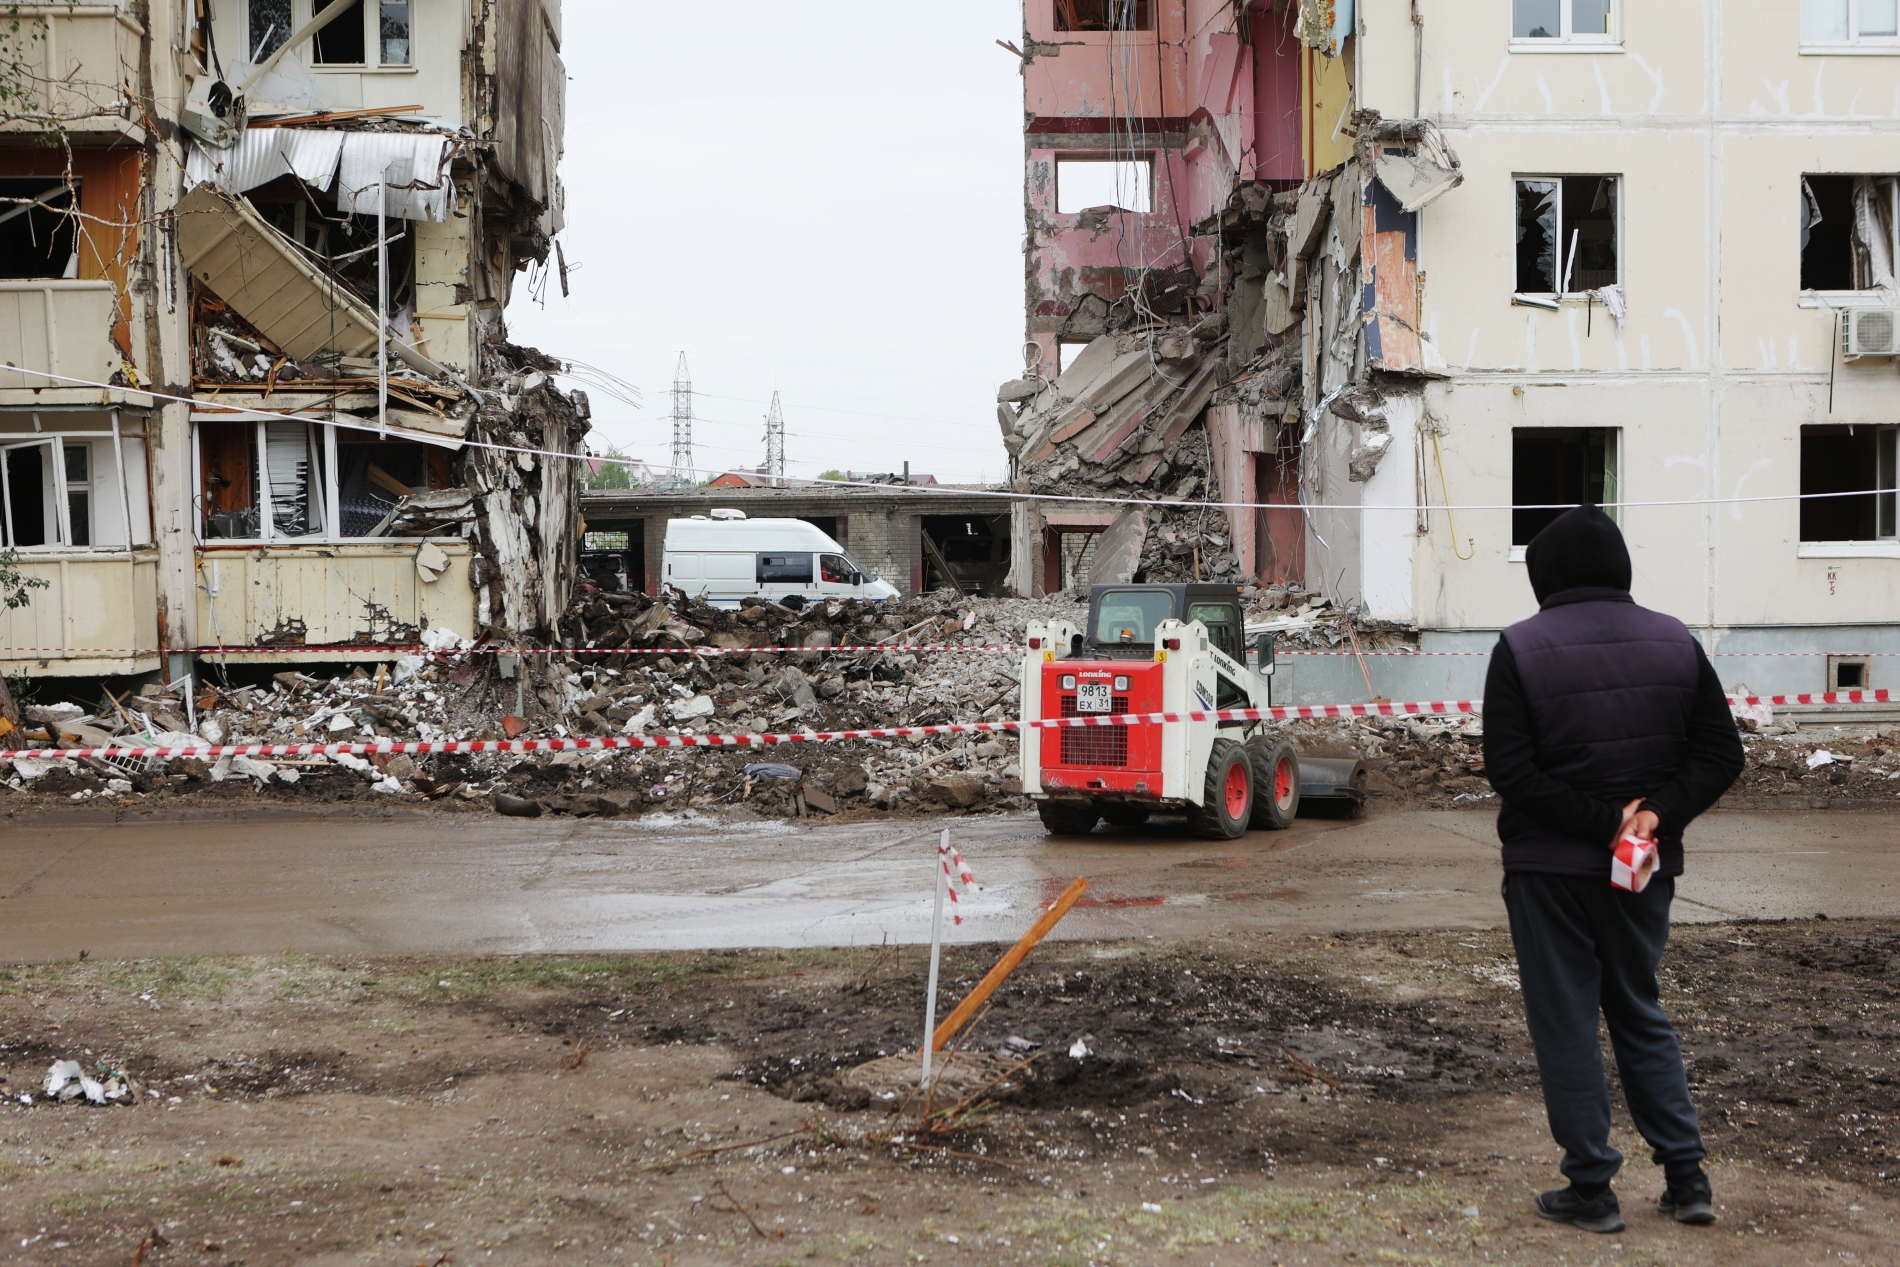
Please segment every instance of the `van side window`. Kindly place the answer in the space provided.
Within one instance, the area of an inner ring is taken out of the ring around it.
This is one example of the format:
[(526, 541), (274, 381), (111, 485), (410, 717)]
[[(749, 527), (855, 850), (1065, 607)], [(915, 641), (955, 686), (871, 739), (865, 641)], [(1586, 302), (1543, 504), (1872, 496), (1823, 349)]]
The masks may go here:
[(813, 576), (812, 554), (808, 552), (790, 553), (758, 553), (757, 558), (756, 577), (757, 583), (800, 584), (811, 584)]
[(822, 582), (848, 585), (853, 583), (853, 569), (843, 555), (826, 553), (819, 556), (820, 574)]

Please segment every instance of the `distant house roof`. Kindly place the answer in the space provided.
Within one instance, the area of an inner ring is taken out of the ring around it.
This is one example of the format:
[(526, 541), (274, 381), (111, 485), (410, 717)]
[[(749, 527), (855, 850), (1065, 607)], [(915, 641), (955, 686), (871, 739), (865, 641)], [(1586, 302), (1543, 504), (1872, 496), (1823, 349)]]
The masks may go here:
[(765, 476), (750, 471), (726, 471), (709, 481), (709, 487), (768, 487), (771, 481)]
[(939, 482), (934, 475), (912, 472), (907, 479), (902, 473), (846, 471), (846, 479), (850, 482), (893, 485), (935, 485)]

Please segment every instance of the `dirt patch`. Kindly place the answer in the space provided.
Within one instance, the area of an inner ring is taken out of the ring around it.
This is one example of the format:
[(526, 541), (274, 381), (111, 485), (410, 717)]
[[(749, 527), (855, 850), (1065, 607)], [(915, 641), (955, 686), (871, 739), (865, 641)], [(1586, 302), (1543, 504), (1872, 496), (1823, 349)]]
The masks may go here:
[[(232, 959), (63, 964), (6, 970), (0, 1024), (7, 1107), (0, 1111), (0, 1226), (12, 1262), (122, 1261), (155, 1224), (170, 1246), (149, 1246), (145, 1262), (472, 1260), (500, 1248), (514, 1261), (893, 1262), (946, 1254), (982, 1261), (1144, 1263), (1196, 1246), (1215, 1262), (1374, 1259), (1465, 1262), (1512, 1251), (1546, 1262), (1569, 1240), (1524, 1215), (1526, 1194), (1555, 1180), (1506, 939), (1497, 933), (1416, 933), (1138, 947), (1066, 943), (1042, 947), (972, 1030), (968, 1048), (1009, 1075), (959, 1130), (919, 1137), (915, 1106), (852, 1085), (853, 1066), (910, 1051), (918, 1031), (924, 961), (920, 949), (507, 959)], [(1786, 1262), (1793, 1249), (1872, 1254), (1893, 1229), (1897, 1093), (1891, 1067), (1900, 926), (1822, 921), (1683, 928), (1666, 960), (1664, 995), (1679, 1024), (1712, 1149), (1727, 1225), (1765, 1238), (1703, 1237), (1640, 1213), (1649, 1167), (1634, 1159), (1624, 1185), (1634, 1261)], [(51, 1059), (70, 1057), (130, 1074), (141, 1107), (24, 1106)], [(968, 988), (996, 948), (963, 948), (946, 957), (944, 999)]]

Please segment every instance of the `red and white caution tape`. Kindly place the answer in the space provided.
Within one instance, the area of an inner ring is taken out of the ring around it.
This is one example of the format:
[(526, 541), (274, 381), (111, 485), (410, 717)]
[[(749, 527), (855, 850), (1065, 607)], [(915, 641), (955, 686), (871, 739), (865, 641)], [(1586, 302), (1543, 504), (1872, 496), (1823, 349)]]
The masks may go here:
[[(1482, 715), (1482, 700), (1458, 700), (1279, 706), (1266, 708), (1092, 715), (1071, 717), (762, 734), (677, 734), (544, 739), (169, 746), (122, 745), (90, 748), (0, 750), (0, 759), (196, 757), (293, 757), (380, 754), (514, 753), (683, 748), (765, 747), (783, 744), (1103, 726), (1131, 726), (1174, 723), (1317, 719), (1384, 716)], [(1728, 697), (1730, 704), (1808, 705), (1823, 704), (1871, 704), (1900, 702), (1900, 692), (1885, 689), (1792, 695)]]
[(0, 751), (0, 758), (205, 757), (242, 756), (286, 757), (379, 754), (513, 753), (668, 748), (762, 747), (781, 744), (1114, 725), (1138, 725), (1195, 721), (1251, 721), (1370, 716), (1459, 714), (1480, 712), (1479, 701), (1425, 702), (1324, 705), (1132, 714), (902, 726), (820, 732), (816, 731), (763, 734), (678, 734), (544, 739), (171, 746), (121, 746)]
[(1765, 704), (1778, 706), (1836, 704), (1867, 704), (1900, 702), (1900, 692), (1884, 689), (1786, 695), (1750, 696), (1728, 695), (1729, 704), (1757, 705)]
[(965, 892), (974, 887), (974, 876), (961, 854), (954, 846), (950, 846), (941, 838), (938, 845), (939, 860), (945, 877), (946, 893), (952, 904), (953, 923), (961, 925), (961, 915), (957, 905), (959, 901), (958, 884), (962, 885)]

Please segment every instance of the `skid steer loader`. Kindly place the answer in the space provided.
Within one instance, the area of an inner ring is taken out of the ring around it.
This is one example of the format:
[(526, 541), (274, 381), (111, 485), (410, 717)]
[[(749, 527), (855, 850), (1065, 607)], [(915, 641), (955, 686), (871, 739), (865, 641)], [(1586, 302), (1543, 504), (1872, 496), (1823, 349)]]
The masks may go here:
[[(1155, 814), (1185, 814), (1191, 830), (1204, 837), (1233, 840), (1250, 829), (1285, 830), (1306, 800), (1354, 810), (1364, 799), (1364, 778), (1358, 760), (1303, 758), (1263, 720), (1207, 720), (1024, 729), (1020, 737), (1021, 782), (1051, 834), (1082, 834), (1104, 820), (1112, 826), (1136, 826)], [(1261, 633), (1252, 649), (1243, 646), (1243, 625), (1237, 587), (1212, 584), (1124, 584), (1093, 586), (1084, 629), (1062, 620), (1029, 624), (1021, 688), (1023, 718), (1059, 718), (1268, 708), (1275, 634)]]

